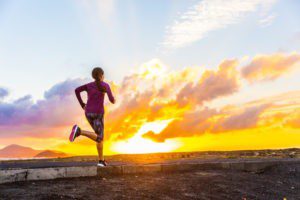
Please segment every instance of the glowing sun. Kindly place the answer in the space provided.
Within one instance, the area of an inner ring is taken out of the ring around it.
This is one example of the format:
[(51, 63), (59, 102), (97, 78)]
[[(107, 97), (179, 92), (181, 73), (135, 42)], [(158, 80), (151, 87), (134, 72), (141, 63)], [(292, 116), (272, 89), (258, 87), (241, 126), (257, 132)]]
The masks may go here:
[(160, 120), (162, 121), (158, 121), (145, 123), (133, 137), (127, 140), (123, 141), (116, 142), (112, 147), (113, 152), (124, 153), (144, 153), (165, 152), (169, 152), (179, 147), (179, 143), (174, 141), (168, 140), (162, 143), (158, 143), (153, 141), (152, 140), (143, 138), (142, 135), (149, 131), (152, 131), (157, 134), (165, 128), (171, 120)]

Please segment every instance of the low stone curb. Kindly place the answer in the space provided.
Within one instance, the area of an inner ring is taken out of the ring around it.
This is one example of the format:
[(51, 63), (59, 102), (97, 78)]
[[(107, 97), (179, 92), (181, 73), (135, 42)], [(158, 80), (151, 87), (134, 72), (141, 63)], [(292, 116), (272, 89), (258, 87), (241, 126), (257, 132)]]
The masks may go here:
[(259, 173), (273, 166), (281, 164), (298, 163), (300, 164), (300, 160), (291, 160), (287, 161), (254, 161), (232, 162), (221, 162), (199, 163), (181, 163), (163, 164), (141, 165), (131, 165), (117, 166), (102, 168), (97, 168), (97, 174), (101, 176), (101, 175), (136, 174), (160, 172), (166, 173), (171, 172), (180, 172), (196, 170), (220, 170), (224, 169), (231, 170), (237, 170), (241, 171)]
[(103, 168), (92, 166), (70, 167), (56, 167), (46, 168), (24, 169), (14, 169), (0, 170), (0, 184), (4, 183), (21, 181), (38, 180), (44, 180), (60, 178), (85, 177), (94, 176), (120, 175), (125, 174), (135, 174), (158, 173), (165, 173), (180, 172), (196, 170), (218, 170), (222, 169), (233, 170), (237, 170), (258, 173), (262, 172), (267, 169), (273, 166), (280, 164), (300, 164), (300, 159), (293, 159), (295, 160), (259, 161), (221, 161), (217, 162), (195, 163), (179, 163), (157, 164), (133, 165), (122, 165), (110, 166)]
[(24, 169), (16, 169), (4, 170), (0, 170), (0, 184), (3, 183), (34, 180), (46, 180), (60, 178), (84, 177), (91, 176), (96, 176), (97, 174), (97, 167), (95, 166), (87, 166), (83, 167), (64, 167), (46, 168)]

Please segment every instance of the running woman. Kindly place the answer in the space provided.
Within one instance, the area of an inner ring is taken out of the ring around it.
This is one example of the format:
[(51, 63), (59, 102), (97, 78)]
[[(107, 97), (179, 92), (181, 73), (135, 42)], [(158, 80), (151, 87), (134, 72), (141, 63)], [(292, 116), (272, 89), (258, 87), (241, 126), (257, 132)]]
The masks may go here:
[[(92, 76), (94, 81), (81, 86), (75, 89), (75, 93), (78, 100), (81, 106), (85, 111), (85, 115), (94, 132), (87, 131), (85, 130), (81, 130), (78, 125), (74, 125), (70, 134), (69, 139), (72, 143), (79, 135), (85, 136), (91, 139), (96, 142), (96, 145), (98, 153), (99, 161), (97, 166), (101, 167), (105, 167), (107, 164), (103, 156), (103, 150), (104, 128), (104, 97), (106, 92), (110, 102), (114, 104), (115, 100), (112, 94), (109, 84), (103, 81), (104, 77), (104, 72), (101, 67), (97, 67), (92, 70)], [(87, 103), (85, 104), (82, 99), (80, 93), (84, 91), (88, 92), (87, 93)]]

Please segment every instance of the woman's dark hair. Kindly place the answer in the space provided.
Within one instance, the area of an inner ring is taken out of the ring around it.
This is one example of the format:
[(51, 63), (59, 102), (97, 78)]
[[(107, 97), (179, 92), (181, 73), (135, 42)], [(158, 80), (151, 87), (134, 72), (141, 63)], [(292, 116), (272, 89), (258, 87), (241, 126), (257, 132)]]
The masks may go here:
[(98, 91), (105, 92), (106, 92), (105, 86), (104, 88), (100, 83), (101, 81), (99, 77), (104, 75), (104, 73), (103, 69), (99, 67), (95, 67), (92, 71), (92, 76), (94, 79), (96, 83), (97, 87), (100, 90)]

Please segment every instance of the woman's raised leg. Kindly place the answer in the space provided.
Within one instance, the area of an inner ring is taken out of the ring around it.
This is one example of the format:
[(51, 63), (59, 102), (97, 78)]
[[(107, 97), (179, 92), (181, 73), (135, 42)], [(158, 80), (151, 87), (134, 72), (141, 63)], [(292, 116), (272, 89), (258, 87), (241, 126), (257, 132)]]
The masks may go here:
[(84, 130), (81, 130), (80, 135), (85, 136), (93, 140), (94, 141), (96, 141), (97, 137), (97, 134), (96, 133)]

